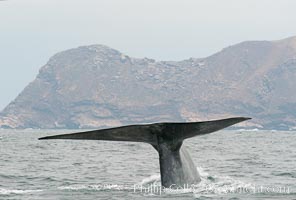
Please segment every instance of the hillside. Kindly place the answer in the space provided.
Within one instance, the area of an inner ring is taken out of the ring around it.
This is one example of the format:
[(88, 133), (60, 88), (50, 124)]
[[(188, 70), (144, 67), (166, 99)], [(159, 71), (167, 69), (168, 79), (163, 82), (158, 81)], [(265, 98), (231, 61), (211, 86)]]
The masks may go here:
[(5, 128), (88, 128), (116, 126), (135, 123), (146, 123), (164, 121), (193, 121), (222, 118), (232, 116), (243, 116), (250, 117), (254, 119), (239, 126), (250, 128), (279, 129), (296, 129), (296, 36), (282, 40), (274, 41), (252, 41), (244, 42), (228, 47), (213, 55), (205, 58), (192, 58), (181, 61), (157, 61), (146, 58), (141, 59), (128, 56), (118, 51), (103, 45), (84, 46), (59, 53), (53, 56), (46, 65), (41, 68), (35, 80), (28, 85), (0, 114), (0, 127)]

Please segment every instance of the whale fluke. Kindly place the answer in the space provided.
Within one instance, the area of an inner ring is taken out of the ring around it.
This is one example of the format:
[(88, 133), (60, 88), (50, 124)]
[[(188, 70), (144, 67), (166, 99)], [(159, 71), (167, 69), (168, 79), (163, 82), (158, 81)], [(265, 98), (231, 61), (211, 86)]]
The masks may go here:
[(156, 144), (157, 141), (155, 137), (152, 133), (154, 128), (155, 128), (159, 127), (155, 124), (151, 125), (135, 125), (125, 126), (113, 128), (97, 130), (91, 131), (81, 132), (70, 134), (66, 134), (50, 136), (39, 138), (39, 140), (52, 139), (66, 139), (87, 140), (101, 140), (122, 141), (141, 142), (145, 142), (151, 144)]
[(141, 142), (145, 142), (151, 144), (157, 144), (157, 136), (165, 136), (169, 138), (181, 140), (199, 135), (207, 134), (223, 129), (227, 127), (246, 120), (250, 119), (252, 118), (237, 117), (239, 118), (231, 118), (218, 120), (197, 122), (183, 122), (167, 123), (169, 122), (160, 123), (137, 125), (132, 125), (113, 128), (81, 132), (75, 133), (50, 136), (39, 138), (39, 140), (54, 139), (65, 139), (88, 140), (103, 140), (122, 141)]
[(240, 122), (251, 119), (252, 118), (239, 117), (234, 118), (230, 118), (218, 120), (197, 122), (184, 122), (168, 123), (170, 122), (138, 125), (132, 125), (113, 128), (66, 134), (50, 136), (39, 138), (39, 140), (56, 139), (92, 140), (130, 141), (133, 142), (143, 142), (151, 144), (159, 153), (159, 157), (161, 177), (162, 186), (166, 187), (170, 187), (173, 185), (180, 187), (184, 186), (186, 184), (192, 184), (200, 182), (200, 178), (195, 166), (189, 155), (182, 144), (185, 139), (196, 136), (211, 133), (225, 128)]

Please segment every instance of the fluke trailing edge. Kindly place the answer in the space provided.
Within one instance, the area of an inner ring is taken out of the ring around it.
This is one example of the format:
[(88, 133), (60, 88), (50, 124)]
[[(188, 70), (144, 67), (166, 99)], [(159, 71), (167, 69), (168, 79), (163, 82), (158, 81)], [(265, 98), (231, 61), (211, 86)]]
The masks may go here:
[(217, 131), (240, 122), (251, 119), (250, 118), (239, 117), (235, 118), (231, 118), (211, 121), (179, 123), (159, 123), (140, 125), (134, 125), (98, 130), (76, 133), (51, 136), (40, 138), (40, 140), (51, 139), (66, 139), (89, 140), (103, 140), (120, 141), (143, 142), (150, 144), (158, 151), (162, 186), (167, 187), (175, 186), (180, 187), (193, 184), (200, 182), (200, 177), (196, 168), (193, 162), (182, 143), (185, 139), (196, 136), (206, 134)]

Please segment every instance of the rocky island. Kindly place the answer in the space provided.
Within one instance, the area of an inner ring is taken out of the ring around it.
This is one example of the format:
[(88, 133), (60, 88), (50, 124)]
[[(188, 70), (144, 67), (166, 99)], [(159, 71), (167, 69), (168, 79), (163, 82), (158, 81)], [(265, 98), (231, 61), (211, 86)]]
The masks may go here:
[(116, 50), (103, 45), (96, 45), (84, 46), (64, 51), (53, 56), (46, 65), (41, 68), (35, 80), (28, 85), (0, 114), (0, 128), (40, 128), (44, 129), (67, 128), (99, 128), (137, 123), (149, 123), (162, 121), (194, 121), (223, 118), (233, 116), (248, 116), (254, 119), (244, 124), (240, 124), (241, 128), (278, 129), (296, 129), (296, 36), (282, 40), (274, 41), (249, 41), (230, 46), (206, 58), (192, 58), (180, 61), (157, 61), (147, 58), (133, 58)]

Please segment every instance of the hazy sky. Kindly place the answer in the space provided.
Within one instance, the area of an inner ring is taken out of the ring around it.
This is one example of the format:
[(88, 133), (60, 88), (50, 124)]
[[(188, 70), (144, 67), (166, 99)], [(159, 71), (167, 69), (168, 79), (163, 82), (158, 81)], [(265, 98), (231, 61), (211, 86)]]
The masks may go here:
[(33, 81), (40, 67), (44, 65), (51, 56), (59, 51), (83, 45), (96, 44), (103, 44), (119, 50), (126, 54), (136, 57), (148, 57), (160, 60), (179, 60), (191, 57), (206, 57), (227, 46), (246, 40), (276, 40), (296, 35), (296, 0), (290, 0), (8, 0), (0, 2), (0, 79), (0, 110), (16, 97), (29, 82)]

